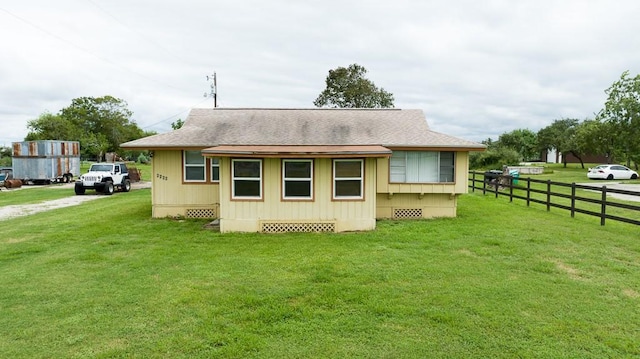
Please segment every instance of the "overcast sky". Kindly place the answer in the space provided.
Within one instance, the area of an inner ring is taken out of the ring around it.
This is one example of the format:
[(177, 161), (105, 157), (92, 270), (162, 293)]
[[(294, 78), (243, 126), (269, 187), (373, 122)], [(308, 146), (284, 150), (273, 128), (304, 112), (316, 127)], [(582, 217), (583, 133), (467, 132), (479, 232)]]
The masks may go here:
[(46, 112), (55, 113), (70, 105), (73, 98), (110, 95), (126, 101), (135, 121), (142, 129), (166, 133), (176, 119), (185, 119), (191, 107), (213, 107), (213, 100), (202, 95), (211, 90), (205, 76), (217, 73), (218, 107), (310, 108), (323, 88), (329, 70), (357, 62), (368, 70), (367, 77), (377, 85), (394, 94), (396, 108), (423, 109), (432, 130), (479, 142), (521, 127), (537, 131), (559, 118), (591, 118), (604, 106), (605, 90), (627, 70), (634, 76), (640, 72), (640, 0), (599, 1), (583, 0), (527, 1), (460, 1), (396, 0), (392, 1), (318, 0), (247, 0), (164, 0), (59, 0), (1, 1), (0, 6), (0, 146), (25, 139), (27, 122)]

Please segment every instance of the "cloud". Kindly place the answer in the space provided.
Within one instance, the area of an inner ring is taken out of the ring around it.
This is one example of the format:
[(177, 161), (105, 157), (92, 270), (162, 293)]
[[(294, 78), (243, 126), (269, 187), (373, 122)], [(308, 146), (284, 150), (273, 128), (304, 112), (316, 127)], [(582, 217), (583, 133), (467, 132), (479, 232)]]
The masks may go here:
[(190, 108), (212, 106), (213, 100), (202, 97), (210, 88), (205, 76), (217, 72), (219, 105), (227, 107), (309, 107), (322, 90), (329, 69), (356, 63), (368, 69), (368, 78), (395, 95), (396, 107), (424, 109), (433, 130), (477, 141), (519, 128), (528, 128), (535, 131), (562, 117), (589, 118), (604, 106), (604, 91), (627, 69), (633, 74), (640, 73), (639, 24), (635, 19), (640, 3), (628, 0), (613, 3), (604, 1), (434, 1), (400, 0), (392, 2), (320, 1), (220, 1), (186, 0), (182, 2), (122, 1), (96, 2), (34, 0), (0, 5), (0, 29), (5, 35), (0, 56), (0, 96), (0, 145), (24, 139), (27, 121), (47, 111), (56, 113), (77, 97), (110, 95), (126, 100), (136, 122), (146, 130), (169, 131), (171, 122), (185, 117)]

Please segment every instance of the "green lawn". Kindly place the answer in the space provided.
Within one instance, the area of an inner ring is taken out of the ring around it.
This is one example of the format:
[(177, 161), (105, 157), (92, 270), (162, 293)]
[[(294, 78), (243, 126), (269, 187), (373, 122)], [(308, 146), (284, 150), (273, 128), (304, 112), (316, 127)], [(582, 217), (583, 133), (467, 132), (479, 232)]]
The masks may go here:
[(245, 358), (476, 358), (591, 358), (640, 356), (640, 246), (637, 227), (613, 222), (601, 228), (596, 218), (585, 217), (569, 218), (565, 212), (557, 213), (476, 194), (461, 197), (458, 218), (400, 222), (380, 220), (376, 232), (336, 234), (219, 234), (203, 228), (205, 222), (150, 219), (150, 190), (137, 190), (84, 204), (0, 222), (0, 358), (203, 358), (222, 357)]

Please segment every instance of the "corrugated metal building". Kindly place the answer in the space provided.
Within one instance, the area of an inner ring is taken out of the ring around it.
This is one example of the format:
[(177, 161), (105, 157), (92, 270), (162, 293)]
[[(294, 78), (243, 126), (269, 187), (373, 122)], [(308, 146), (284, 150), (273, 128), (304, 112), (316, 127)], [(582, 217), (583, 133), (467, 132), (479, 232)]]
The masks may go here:
[(30, 141), (16, 142), (12, 143), (12, 163), (14, 178), (21, 179), (25, 182), (41, 183), (60, 182), (68, 182), (80, 175), (80, 145), (78, 141), (42, 140), (37, 141)]

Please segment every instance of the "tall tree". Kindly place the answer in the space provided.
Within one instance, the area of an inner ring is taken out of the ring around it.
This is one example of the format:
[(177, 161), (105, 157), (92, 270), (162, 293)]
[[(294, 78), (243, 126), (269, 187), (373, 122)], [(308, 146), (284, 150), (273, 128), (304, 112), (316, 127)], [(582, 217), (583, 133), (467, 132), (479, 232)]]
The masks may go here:
[(563, 159), (564, 167), (567, 167), (566, 155), (570, 153), (573, 154), (580, 162), (583, 169), (584, 165), (582, 158), (585, 153), (586, 149), (582, 147), (580, 142), (576, 140), (576, 133), (580, 123), (577, 119), (567, 119), (556, 120), (550, 125), (538, 131), (537, 137), (538, 137), (539, 150), (548, 150), (555, 149), (563, 154)]
[(631, 161), (638, 162), (640, 159), (640, 74), (630, 78), (628, 70), (622, 73), (619, 80), (613, 83), (605, 92), (608, 96), (604, 108), (599, 113), (597, 118), (611, 125), (617, 139), (615, 147), (623, 153), (629, 166)]
[(132, 112), (128, 109), (126, 101), (110, 96), (97, 97), (84, 97), (73, 99), (71, 105), (63, 109), (56, 115), (45, 113), (37, 119), (27, 122), (30, 130), (25, 139), (30, 140), (48, 139), (53, 140), (80, 140), (81, 156), (102, 158), (105, 152), (118, 152), (120, 143), (143, 137), (146, 135), (131, 118)]
[(30, 131), (25, 138), (26, 141), (41, 140), (64, 140), (77, 139), (80, 131), (76, 126), (67, 119), (61, 116), (45, 112), (39, 118), (27, 121), (27, 127)]
[(179, 119), (174, 122), (171, 123), (171, 126), (173, 130), (175, 130), (179, 129), (184, 125), (184, 121), (181, 119)]
[(586, 154), (605, 154), (609, 163), (613, 163), (620, 154), (616, 149), (615, 145), (616, 141), (616, 137), (611, 128), (610, 124), (594, 119), (585, 119), (578, 127), (575, 134), (576, 136), (575, 140), (579, 148), (583, 148)]
[(503, 147), (510, 148), (516, 151), (520, 157), (520, 161), (527, 160), (537, 159), (539, 155), (537, 140), (537, 134), (529, 129), (517, 129), (508, 133), (504, 133), (498, 137), (498, 146)]
[(339, 67), (333, 70), (329, 70), (329, 74), (326, 79), (326, 87), (314, 101), (315, 107), (350, 108), (394, 108), (394, 99), (393, 95), (382, 88), (377, 88), (374, 83), (365, 77), (367, 70), (363, 67), (357, 64), (351, 64), (347, 68)]

